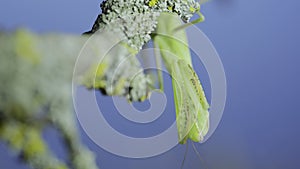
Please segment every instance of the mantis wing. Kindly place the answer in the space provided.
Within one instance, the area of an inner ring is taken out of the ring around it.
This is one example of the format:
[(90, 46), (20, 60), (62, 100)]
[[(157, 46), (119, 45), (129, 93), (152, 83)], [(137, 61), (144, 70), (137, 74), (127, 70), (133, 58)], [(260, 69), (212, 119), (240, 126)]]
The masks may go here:
[[(183, 78), (183, 82), (182, 85), (185, 89), (183, 95), (187, 95), (186, 98), (188, 98), (186, 102), (189, 102), (190, 106), (188, 107), (190, 107), (189, 111), (185, 112), (193, 115), (189, 115), (194, 119), (190, 119), (192, 123), (192, 126), (188, 134), (188, 138), (196, 142), (198, 142), (202, 141), (205, 135), (207, 134), (209, 126), (209, 113), (208, 111), (209, 105), (207, 101), (201, 84), (196, 73), (195, 72), (192, 67), (183, 60), (178, 60), (177, 63), (181, 72)], [(184, 105), (181, 106), (184, 107)], [(177, 75), (172, 75), (175, 76)]]
[(161, 55), (168, 70), (171, 74), (174, 93), (174, 99), (176, 110), (176, 117), (179, 141), (182, 144), (186, 143), (188, 138), (196, 142), (200, 142), (208, 131), (209, 125), (209, 115), (208, 110), (209, 106), (197, 75), (194, 71), (192, 67), (191, 57), (189, 49), (187, 45), (187, 38), (184, 29), (173, 31), (178, 27), (182, 25), (180, 18), (173, 14), (165, 13), (161, 13), (158, 19), (158, 23), (156, 33), (153, 39), (155, 45), (159, 47)]

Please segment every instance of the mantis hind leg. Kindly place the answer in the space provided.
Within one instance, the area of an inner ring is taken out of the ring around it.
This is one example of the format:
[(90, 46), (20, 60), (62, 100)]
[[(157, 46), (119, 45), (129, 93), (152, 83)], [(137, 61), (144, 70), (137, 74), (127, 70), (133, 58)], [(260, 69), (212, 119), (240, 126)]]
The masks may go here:
[(160, 91), (163, 92), (164, 90), (163, 76), (162, 71), (162, 67), (161, 58), (160, 51), (157, 50), (158, 48), (157, 44), (155, 42), (154, 45), (155, 51), (154, 49), (155, 57), (156, 65), (157, 69), (157, 73), (159, 84)]

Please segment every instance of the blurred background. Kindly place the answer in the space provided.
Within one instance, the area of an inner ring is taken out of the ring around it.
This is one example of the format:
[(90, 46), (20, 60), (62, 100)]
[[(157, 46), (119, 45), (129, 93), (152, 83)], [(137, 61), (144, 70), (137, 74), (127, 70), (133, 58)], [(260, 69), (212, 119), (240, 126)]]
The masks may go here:
[[(217, 129), (210, 139), (203, 144), (195, 144), (200, 154), (200, 160), (190, 144), (184, 168), (194, 169), (198, 168), (213, 169), (225, 168), (236, 169), (283, 169), (300, 169), (299, 159), (300, 155), (300, 112), (297, 108), (300, 104), (300, 81), (299, 77), (300, 53), (300, 16), (298, 12), (300, 5), (300, 1), (258, 0), (247, 1), (235, 0), (213, 0), (204, 4), (201, 9), (206, 18), (205, 23), (196, 24), (211, 40), (219, 54), (224, 66), (227, 79), (227, 100), (223, 117)], [(51, 32), (61, 32), (71, 34), (80, 34), (90, 29), (100, 11), (100, 0), (78, 1), (64, 0), (41, 1), (33, 0), (22, 1), (10, 0), (0, 0), (0, 29), (10, 31), (20, 27), (24, 27), (38, 33)], [(96, 155), (99, 168), (104, 169), (118, 168), (145, 169), (152, 168), (180, 168), (186, 146), (181, 144), (161, 155), (154, 157), (142, 159), (133, 159), (116, 156), (102, 149), (92, 142), (78, 125), (81, 132), (82, 140)], [(163, 116), (154, 123), (140, 126), (128, 122), (119, 115), (116, 110), (110, 107), (113, 99), (98, 94), (98, 100), (107, 119), (113, 127), (121, 132), (126, 132), (140, 136), (149, 136), (157, 134), (171, 124), (174, 117), (166, 114), (174, 111), (173, 104), (170, 100)], [(19, 161), (14, 154), (4, 143), (0, 141), (0, 168), (23, 169), (29, 169), (27, 165)], [(59, 158), (64, 159), (66, 154), (56, 131), (52, 129), (47, 129), (44, 134), (44, 138), (49, 142), (51, 148)], [(209, 100), (210, 98), (210, 84), (205, 70), (202, 66), (200, 61), (195, 60), (195, 68), (201, 79)], [(171, 85), (166, 74), (167, 97), (172, 101)], [(146, 110), (149, 106), (149, 102), (134, 104), (139, 110)], [(122, 128), (131, 129), (122, 131)]]

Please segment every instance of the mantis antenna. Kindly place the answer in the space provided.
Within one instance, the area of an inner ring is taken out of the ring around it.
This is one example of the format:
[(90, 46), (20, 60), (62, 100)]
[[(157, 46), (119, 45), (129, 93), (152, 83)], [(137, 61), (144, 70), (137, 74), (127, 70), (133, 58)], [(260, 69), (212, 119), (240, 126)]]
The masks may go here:
[[(195, 152), (198, 158), (201, 162), (201, 163), (205, 165), (205, 163), (203, 159), (203, 157), (202, 159), (198, 150), (197, 150), (195, 145), (192, 141), (192, 145), (193, 149)], [(202, 167), (205, 168), (207, 167)]]
[(183, 169), (186, 158), (188, 151), (188, 143), (187, 141), (186, 148), (184, 155), (183, 161), (182, 161), (180, 169)]

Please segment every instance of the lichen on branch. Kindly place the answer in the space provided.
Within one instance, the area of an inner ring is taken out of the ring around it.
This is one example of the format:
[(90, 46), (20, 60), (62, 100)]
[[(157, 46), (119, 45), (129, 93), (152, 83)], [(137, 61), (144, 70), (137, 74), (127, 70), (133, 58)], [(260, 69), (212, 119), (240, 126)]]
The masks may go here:
[[(17, 154), (34, 168), (39, 169), (46, 169), (50, 168), (57, 169), (64, 169), (70, 167), (76, 169), (97, 169), (93, 153), (88, 150), (79, 140), (75, 115), (72, 106), (72, 93), (71, 86), (73, 72), (73, 68), (78, 53), (85, 42), (87, 38), (67, 35), (37, 35), (24, 30), (20, 30), (13, 33), (0, 33), (0, 127), (0, 138), (8, 144)], [(67, 164), (56, 158), (49, 148), (42, 136), (44, 129), (49, 127), (58, 130), (65, 145), (68, 145), (67, 151), (69, 163)]]
[(102, 11), (98, 16), (92, 28), (87, 34), (95, 33), (96, 31), (106, 29), (110, 31), (122, 32), (128, 43), (132, 48), (136, 50), (140, 50), (144, 44), (150, 40), (151, 38), (150, 34), (154, 31), (157, 23), (157, 18), (161, 12), (170, 12), (178, 14), (184, 22), (188, 22), (195, 12), (200, 9), (200, 3), (194, 0), (107, 0), (102, 2), (100, 6)]

